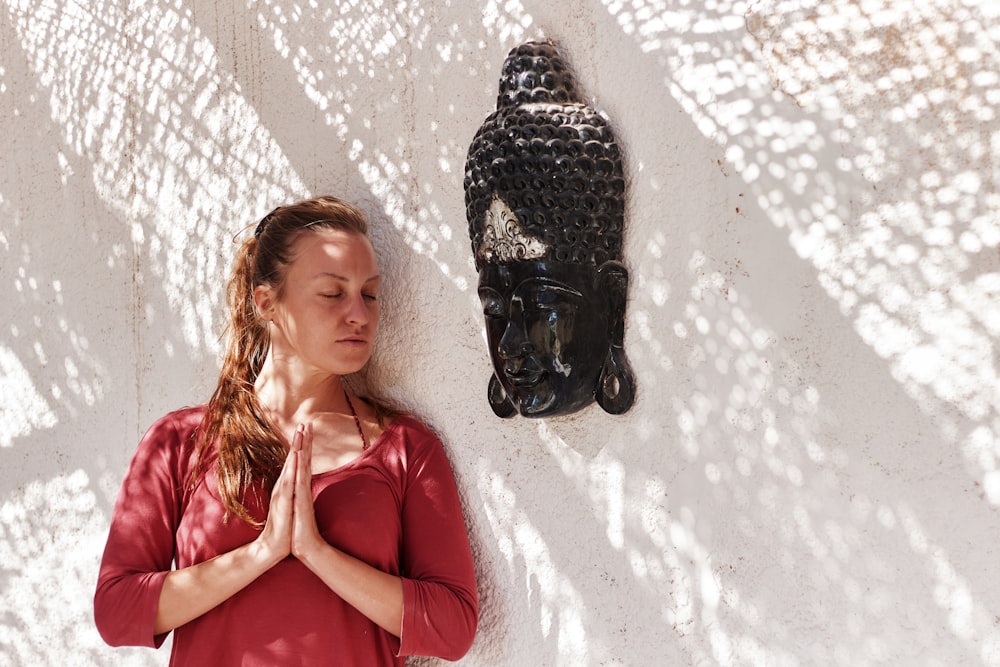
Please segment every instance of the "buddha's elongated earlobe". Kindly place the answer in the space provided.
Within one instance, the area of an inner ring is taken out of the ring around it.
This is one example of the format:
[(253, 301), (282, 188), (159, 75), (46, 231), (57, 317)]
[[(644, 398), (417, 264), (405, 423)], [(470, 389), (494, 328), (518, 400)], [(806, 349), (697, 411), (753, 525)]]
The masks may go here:
[(503, 418), (508, 418), (512, 416), (516, 413), (516, 408), (510, 400), (497, 377), (494, 373), (490, 378), (488, 388), (488, 399), (490, 407), (497, 416)]
[(595, 401), (609, 414), (621, 414), (629, 410), (634, 401), (635, 385), (634, 376), (624, 349), (624, 318), (629, 277), (626, 267), (620, 262), (608, 261), (599, 268), (599, 282), (608, 297), (609, 307), (608, 311), (609, 323), (608, 337), (610, 345), (594, 391)]
[(597, 382), (595, 389), (595, 399), (602, 409), (611, 414), (621, 414), (625, 412), (632, 406), (634, 399), (634, 377), (626, 356), (622, 347), (611, 346)]

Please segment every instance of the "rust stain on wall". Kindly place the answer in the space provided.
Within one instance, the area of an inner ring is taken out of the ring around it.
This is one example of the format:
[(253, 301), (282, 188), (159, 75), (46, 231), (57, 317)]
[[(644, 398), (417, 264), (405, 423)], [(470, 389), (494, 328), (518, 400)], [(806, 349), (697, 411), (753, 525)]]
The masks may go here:
[(770, 0), (758, 0), (750, 5), (745, 15), (746, 30), (759, 46), (776, 88), (790, 97), (801, 107), (821, 103), (824, 97), (834, 95), (842, 100), (857, 103), (896, 104), (911, 98), (916, 93), (932, 94), (940, 87), (947, 87), (951, 92), (970, 89), (970, 79), (961, 50), (970, 46), (964, 36), (967, 10), (950, 6), (944, 9), (928, 4), (881, 3), (874, 11), (871, 5), (854, 0), (803, 3), (788, 12), (784, 5)]

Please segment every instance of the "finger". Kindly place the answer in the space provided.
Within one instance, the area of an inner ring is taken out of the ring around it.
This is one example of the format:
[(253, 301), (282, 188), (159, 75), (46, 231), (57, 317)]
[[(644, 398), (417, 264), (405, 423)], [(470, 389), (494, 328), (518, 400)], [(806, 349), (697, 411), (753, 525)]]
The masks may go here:
[(275, 493), (290, 494), (294, 484), (295, 480), (298, 463), (298, 451), (291, 450), (288, 454), (280, 472), (279, 477), (275, 485)]
[(306, 423), (300, 426), (302, 430), (302, 448), (298, 453), (299, 459), (296, 478), (296, 503), (304, 508), (311, 506), (312, 502), (312, 465), (311, 461), (313, 437), (312, 423)]
[(301, 445), (307, 459), (311, 460), (313, 440), (313, 429), (311, 421), (300, 425), (300, 429), (302, 430), (302, 434)]
[(299, 424), (297, 431), (299, 435), (299, 442), (300, 446), (299, 453), (299, 475), (304, 483), (311, 479), (311, 466), (312, 444), (313, 439), (311, 423)]
[(294, 432), (288, 457), (286, 459), (286, 464), (289, 468), (289, 475), (293, 489), (298, 483), (299, 477), (301, 476), (300, 469), (302, 458), (302, 446), (304, 434), (303, 424), (299, 424)]
[(298, 463), (295, 487), (292, 536), (292, 552), (299, 557), (309, 549), (309, 545), (317, 544), (320, 539), (315, 520), (312, 492), (312, 481), (311, 460), (313, 440), (313, 430), (311, 421), (300, 425), (301, 435), (301, 449), (298, 453)]

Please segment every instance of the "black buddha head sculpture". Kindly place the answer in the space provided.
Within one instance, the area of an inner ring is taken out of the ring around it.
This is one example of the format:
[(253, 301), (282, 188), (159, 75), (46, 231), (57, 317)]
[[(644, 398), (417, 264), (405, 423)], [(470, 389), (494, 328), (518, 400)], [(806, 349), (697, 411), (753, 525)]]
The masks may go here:
[(469, 149), (464, 183), (466, 210), (494, 372), (488, 387), (489, 404), (498, 416), (542, 417), (569, 414), (595, 401), (608, 413), (621, 414), (631, 407), (634, 397), (634, 378), (623, 348), (628, 272), (622, 261), (625, 184), (620, 152), (610, 127), (596, 111), (582, 102), (571, 73), (552, 42), (529, 42), (513, 49), (504, 63), (496, 109), (478, 130)]

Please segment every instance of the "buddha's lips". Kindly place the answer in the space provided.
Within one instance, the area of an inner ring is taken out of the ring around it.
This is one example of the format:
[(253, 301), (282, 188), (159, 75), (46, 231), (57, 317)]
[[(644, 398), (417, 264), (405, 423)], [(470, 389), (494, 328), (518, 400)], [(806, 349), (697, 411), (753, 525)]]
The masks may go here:
[(529, 388), (539, 384), (546, 374), (545, 371), (521, 371), (514, 373), (504, 371), (505, 375), (514, 387), (521, 388)]

